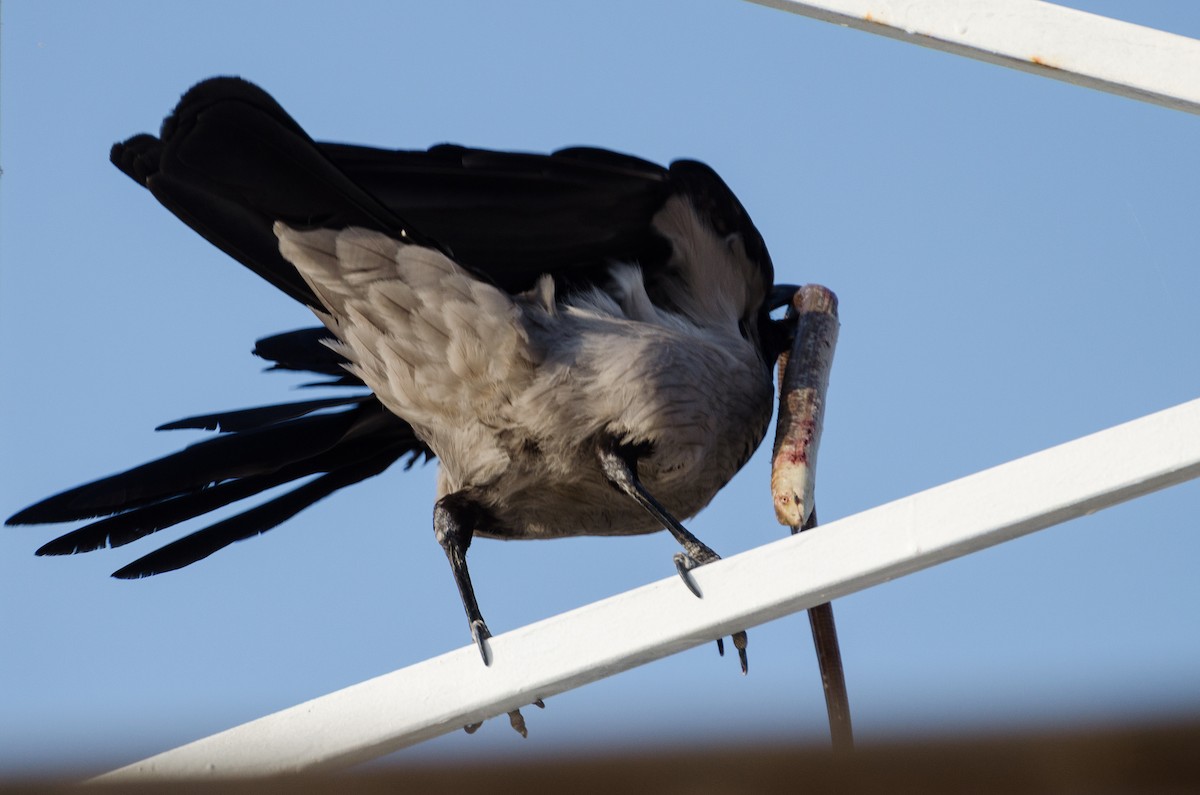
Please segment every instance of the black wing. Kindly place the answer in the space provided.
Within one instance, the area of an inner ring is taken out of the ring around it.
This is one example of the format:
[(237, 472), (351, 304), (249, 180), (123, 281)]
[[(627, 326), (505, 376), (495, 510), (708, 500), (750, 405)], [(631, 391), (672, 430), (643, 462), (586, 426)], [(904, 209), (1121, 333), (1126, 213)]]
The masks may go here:
[(671, 190), (666, 169), (646, 161), (600, 149), (574, 148), (547, 155), (499, 152), (443, 144), (424, 151), (400, 151), (314, 142), (267, 93), (237, 78), (213, 78), (190, 89), (163, 124), (160, 137), (141, 134), (113, 147), (111, 160), (202, 236), (296, 299), (312, 305), (316, 300), (290, 264), (281, 257), (272, 227), (277, 220), (299, 228), (362, 226), (443, 250), (461, 264), (513, 292), (528, 288), (542, 272), (582, 281), (613, 260), (664, 261), (666, 245), (650, 231), (650, 220)]
[(590, 283), (613, 261), (636, 261), (652, 277), (669, 259), (669, 246), (653, 229), (652, 219), (670, 195), (684, 192), (718, 234), (741, 233), (751, 258), (770, 275), (770, 261), (761, 237), (733, 193), (709, 167), (694, 161), (677, 161), (668, 169), (642, 159), (598, 148), (577, 147), (546, 154), (503, 152), (445, 144), (425, 150), (394, 150), (314, 141), (264, 90), (237, 78), (224, 77), (207, 80), (190, 89), (164, 123), (158, 138), (143, 133), (113, 147), (111, 161), (208, 240), (296, 299), (311, 304), (316, 300), (290, 264), (280, 256), (272, 225), (279, 220), (298, 228), (361, 226), (442, 250), (460, 264), (512, 292), (528, 289), (542, 273), (551, 273), (561, 284)]

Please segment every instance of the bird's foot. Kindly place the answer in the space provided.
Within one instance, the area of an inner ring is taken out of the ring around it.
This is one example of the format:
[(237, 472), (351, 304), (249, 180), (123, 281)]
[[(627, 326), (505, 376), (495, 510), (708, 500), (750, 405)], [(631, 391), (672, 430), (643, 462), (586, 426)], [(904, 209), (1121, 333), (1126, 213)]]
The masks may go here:
[(524, 738), (527, 738), (528, 734), (525, 720), (519, 708), (508, 713), (508, 717), (512, 728)]
[(471, 634), (480, 652), (483, 662), (485, 666), (490, 666), (491, 658), (489, 649), (486, 641), (492, 637), (490, 632), (482, 618), (472, 620), (470, 626)]
[[(746, 649), (748, 642), (748, 637), (746, 631), (740, 631), (732, 635), (733, 644), (738, 653), (741, 670), (743, 675), (748, 674), (748, 659)], [(719, 655), (724, 656), (724, 646), (723, 637), (716, 640)]]
[[(677, 571), (687, 587), (698, 599), (703, 597), (689, 573), (697, 567), (720, 559), (719, 555), (708, 548), (702, 546), (691, 554), (685, 552), (675, 553), (674, 560)], [(748, 642), (748, 637), (745, 631), (739, 631), (732, 636), (733, 644), (738, 653), (740, 665), (743, 675), (748, 674), (748, 659), (746, 649)], [(716, 640), (719, 655), (724, 656), (724, 643), (722, 638)]]
[(688, 589), (698, 598), (702, 598), (702, 594), (689, 573), (694, 569), (720, 559), (719, 555), (706, 547), (701, 546), (693, 550), (676, 553), (673, 558), (677, 572)]
[[(528, 734), (526, 723), (520, 709), (516, 709), (507, 713), (512, 728), (524, 738), (526, 738)], [(469, 724), (463, 727), (465, 732), (469, 734), (475, 733), (483, 723), (479, 723)], [(542, 699), (538, 698), (531, 703), (540, 709), (544, 709), (545, 705)]]
[(748, 658), (746, 648), (748, 644), (748, 637), (746, 631), (739, 631), (732, 636), (733, 643), (735, 648), (738, 652), (740, 667), (743, 675), (748, 675)]

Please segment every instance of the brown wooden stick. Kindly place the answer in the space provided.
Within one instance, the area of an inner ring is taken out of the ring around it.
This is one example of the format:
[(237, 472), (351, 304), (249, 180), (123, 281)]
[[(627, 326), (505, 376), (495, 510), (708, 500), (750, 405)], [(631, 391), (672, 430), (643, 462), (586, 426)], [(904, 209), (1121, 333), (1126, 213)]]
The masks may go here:
[[(780, 408), (774, 447), (771, 486), (776, 515), (780, 523), (790, 527), (793, 534), (817, 526), (814, 497), (817, 455), (822, 431), (826, 394), (839, 327), (836, 295), (820, 285), (807, 285), (796, 292), (788, 315), (796, 318), (796, 336), (791, 351), (780, 358)], [(848, 751), (854, 746), (847, 690), (831, 603), (821, 603), (808, 611), (825, 695), (833, 749), (837, 753)]]
[[(845, 680), (832, 605), (826, 601), (807, 610), (819, 667), (826, 702), (832, 747), (836, 754), (853, 750), (853, 734), (847, 687)], [(802, 530), (807, 530), (817, 525), (815, 506)]]

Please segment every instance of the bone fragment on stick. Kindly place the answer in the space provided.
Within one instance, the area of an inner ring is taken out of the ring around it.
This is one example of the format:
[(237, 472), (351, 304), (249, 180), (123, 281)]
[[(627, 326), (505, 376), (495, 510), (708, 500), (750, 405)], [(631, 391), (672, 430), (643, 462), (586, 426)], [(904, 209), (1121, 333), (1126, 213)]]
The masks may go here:
[(796, 318), (796, 333), (793, 347), (780, 358), (780, 405), (774, 446), (771, 485), (776, 515), (780, 523), (795, 528), (802, 527), (813, 510), (817, 456), (821, 435), (828, 382), (839, 329), (836, 294), (821, 285), (807, 285), (796, 291), (790, 312)]

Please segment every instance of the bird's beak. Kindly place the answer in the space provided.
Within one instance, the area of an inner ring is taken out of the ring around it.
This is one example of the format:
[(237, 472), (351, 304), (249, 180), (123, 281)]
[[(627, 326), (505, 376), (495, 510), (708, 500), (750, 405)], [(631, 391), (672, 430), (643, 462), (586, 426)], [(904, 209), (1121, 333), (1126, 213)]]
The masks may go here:
[(790, 304), (795, 293), (800, 289), (798, 285), (784, 284), (777, 284), (772, 287), (768, 297), (768, 312)]

